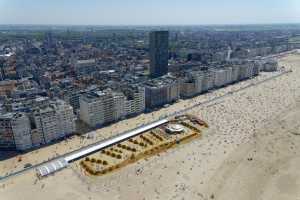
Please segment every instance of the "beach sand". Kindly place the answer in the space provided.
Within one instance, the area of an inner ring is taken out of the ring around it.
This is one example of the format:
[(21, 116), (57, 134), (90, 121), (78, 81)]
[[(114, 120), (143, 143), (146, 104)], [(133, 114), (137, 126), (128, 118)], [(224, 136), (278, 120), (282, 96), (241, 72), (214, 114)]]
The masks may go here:
[[(200, 106), (189, 112), (196, 115), (208, 122), (210, 129), (203, 137), (153, 157), (142, 160), (106, 176), (96, 177), (85, 176), (76, 164), (71, 164), (67, 169), (38, 181), (33, 171), (0, 183), (0, 200), (45, 199), (81, 199), (221, 199), (290, 199), (294, 200), (300, 197), (300, 173), (297, 169), (300, 165), (300, 134), (300, 105), (300, 55), (290, 55), (280, 59), (280, 64), (292, 69), (293, 72), (233, 94), (212, 105)], [(151, 114), (144, 114), (134, 118), (126, 120), (97, 131), (100, 139), (107, 137), (116, 132), (120, 132), (134, 127), (138, 124), (145, 123), (174, 110), (179, 110), (192, 104), (219, 96), (272, 75), (268, 72), (254, 79), (239, 83), (189, 100), (185, 100)], [(60, 153), (73, 148), (77, 148), (83, 144), (79, 137), (68, 141), (53, 145), (24, 156), (26, 162), (38, 162), (45, 156), (51, 156), (53, 149)], [(7, 172), (12, 164), (21, 165), (12, 159), (0, 162), (0, 173)], [(94, 140), (86, 140), (85, 143), (90, 143)]]

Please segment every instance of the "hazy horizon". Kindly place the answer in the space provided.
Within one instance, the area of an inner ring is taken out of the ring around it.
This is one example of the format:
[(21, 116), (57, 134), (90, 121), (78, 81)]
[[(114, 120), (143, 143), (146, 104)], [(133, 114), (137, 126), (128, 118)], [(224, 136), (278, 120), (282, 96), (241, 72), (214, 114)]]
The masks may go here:
[(5, 25), (70, 25), (121, 26), (132, 26), (189, 25), (240, 25), (273, 24), (296, 24), (300, 23), (300, 2), (296, 0), (288, 0), (284, 1), (276, 0), (254, 0), (246, 2), (235, 0), (220, 1), (214, 0), (209, 1), (197, 0), (188, 0), (183, 2), (178, 0), (166, 0), (162, 2), (155, 0), (150, 1), (138, 0), (120, 1), (114, 0), (108, 1), (99, 0), (79, 1), (63, 0), (40, 1), (28, 0), (23, 2), (16, 0), (0, 0), (0, 24)]

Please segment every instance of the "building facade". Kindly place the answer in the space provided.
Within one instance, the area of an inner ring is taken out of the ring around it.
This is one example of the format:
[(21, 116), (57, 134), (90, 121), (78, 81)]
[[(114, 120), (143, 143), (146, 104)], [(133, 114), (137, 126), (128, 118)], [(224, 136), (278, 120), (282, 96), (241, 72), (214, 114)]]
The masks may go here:
[(202, 71), (191, 71), (186, 74), (185, 80), (181, 81), (180, 86), (180, 96), (184, 98), (188, 98), (202, 93), (203, 91), (203, 86), (204, 76)]
[(61, 100), (56, 100), (58, 101), (53, 102), (48, 106), (44, 107), (40, 107), (33, 112), (33, 120), (36, 127), (36, 132), (34, 136), (34, 146), (38, 146), (42, 144), (46, 144), (74, 133), (76, 129), (75, 122), (75, 117), (73, 113), (73, 107)]
[(177, 101), (180, 97), (180, 81), (178, 81), (175, 77), (165, 76), (160, 78), (149, 80), (145, 85), (145, 96), (146, 108), (149, 109), (154, 109), (152, 108), (163, 106), (163, 105)]
[(28, 117), (23, 113), (7, 113), (0, 116), (0, 148), (3, 149), (13, 149), (23, 151), (32, 148), (31, 131), (30, 122)]
[(169, 55), (168, 51), (169, 41), (169, 32), (167, 31), (155, 31), (150, 33), (149, 47), (150, 49), (150, 76), (154, 78), (162, 76), (168, 73), (168, 59)]
[(105, 124), (117, 121), (126, 117), (142, 113), (145, 109), (145, 89), (142, 87), (129, 87), (125, 86), (120, 91), (116, 92), (109, 89), (102, 91), (92, 91), (82, 95), (80, 99), (80, 119), (87, 124), (92, 127), (100, 127)]
[(118, 120), (126, 116), (125, 107), (125, 101), (126, 99), (124, 95), (125, 94), (113, 92), (109, 89), (108, 90), (92, 92), (83, 95), (80, 99), (80, 119), (87, 124), (92, 127), (99, 127), (105, 124), (113, 122)]
[(126, 98), (125, 105), (125, 111), (127, 116), (131, 116), (134, 115), (139, 114), (145, 111), (145, 88), (143, 87), (135, 87), (133, 88), (129, 88), (124, 91), (124, 93), (127, 99)]

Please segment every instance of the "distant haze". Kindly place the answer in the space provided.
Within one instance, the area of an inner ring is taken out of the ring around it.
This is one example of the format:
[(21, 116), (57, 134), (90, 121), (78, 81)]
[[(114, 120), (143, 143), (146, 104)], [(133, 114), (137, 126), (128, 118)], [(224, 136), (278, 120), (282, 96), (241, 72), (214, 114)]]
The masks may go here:
[(0, 24), (46, 24), (79, 25), (183, 25), (218, 24), (256, 24), (279, 23), (300, 23), (300, 0), (217, 0), (0, 0)]

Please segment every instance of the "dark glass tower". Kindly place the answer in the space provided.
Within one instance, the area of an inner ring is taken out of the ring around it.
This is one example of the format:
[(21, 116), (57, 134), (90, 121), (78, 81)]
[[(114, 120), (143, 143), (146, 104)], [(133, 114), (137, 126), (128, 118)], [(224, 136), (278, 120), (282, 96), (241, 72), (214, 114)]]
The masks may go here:
[(150, 76), (154, 78), (162, 76), (168, 73), (168, 56), (169, 36), (169, 32), (167, 31), (155, 31), (150, 33), (150, 39), (149, 43), (150, 51)]

